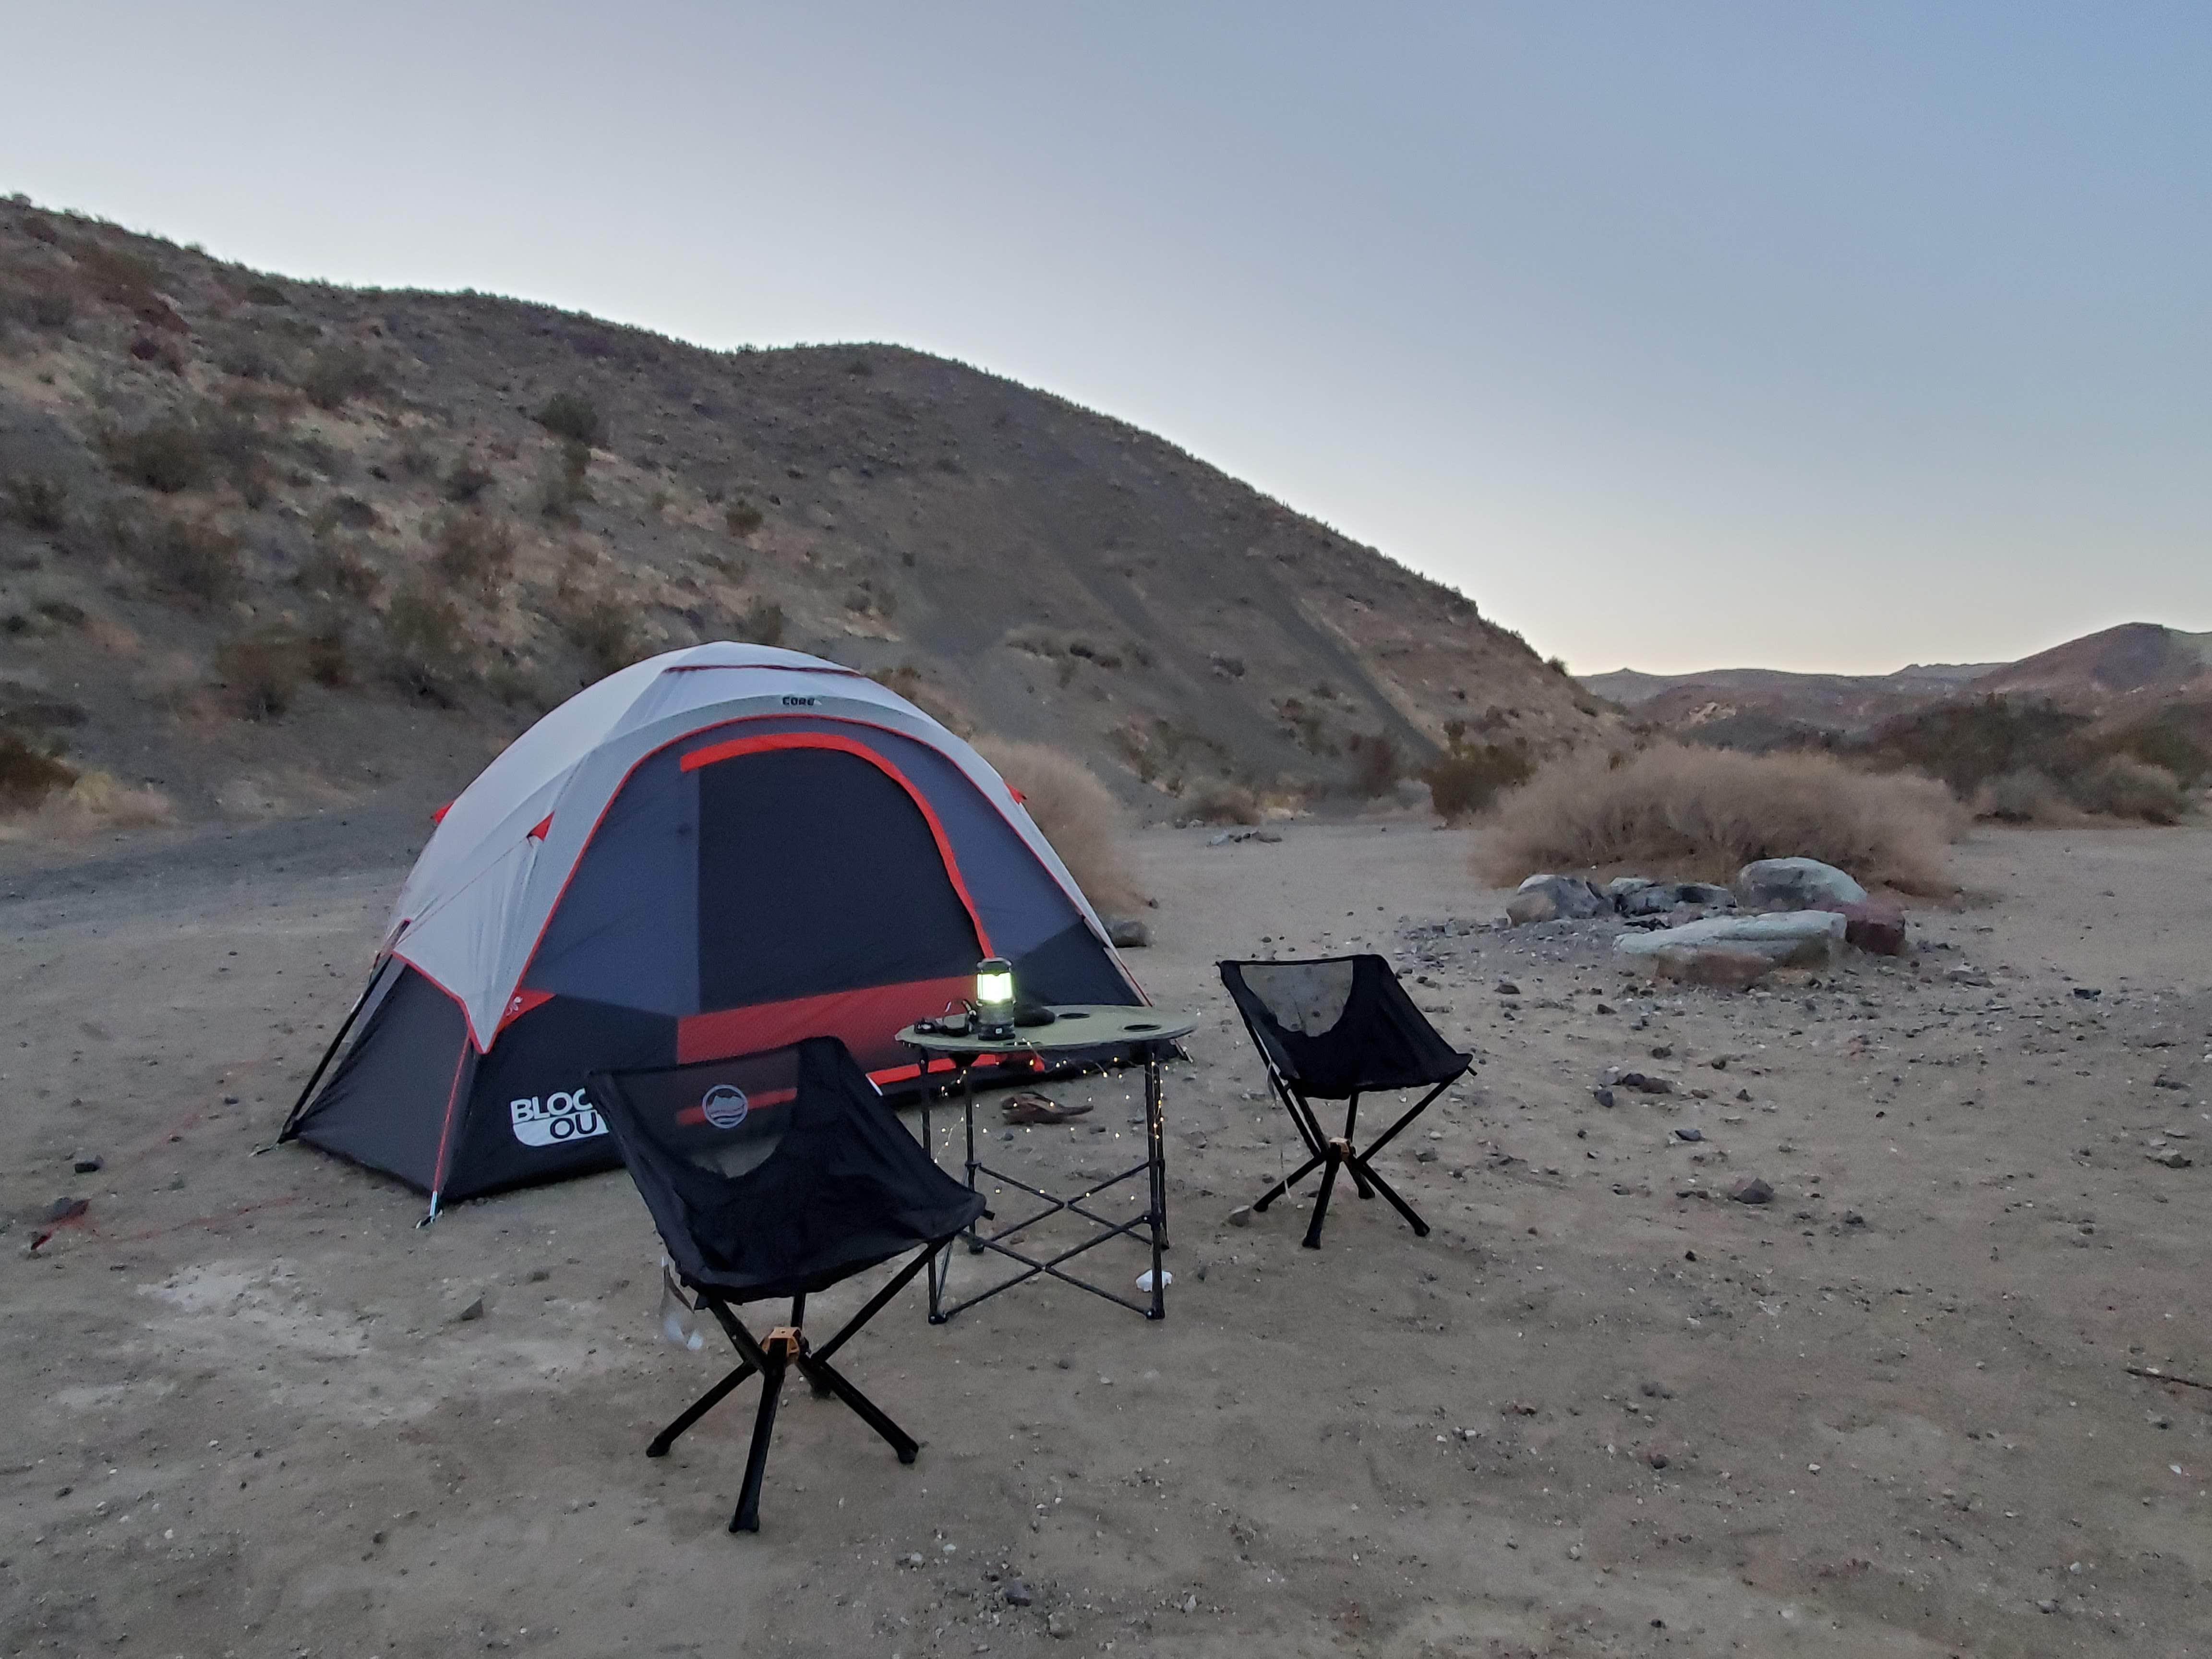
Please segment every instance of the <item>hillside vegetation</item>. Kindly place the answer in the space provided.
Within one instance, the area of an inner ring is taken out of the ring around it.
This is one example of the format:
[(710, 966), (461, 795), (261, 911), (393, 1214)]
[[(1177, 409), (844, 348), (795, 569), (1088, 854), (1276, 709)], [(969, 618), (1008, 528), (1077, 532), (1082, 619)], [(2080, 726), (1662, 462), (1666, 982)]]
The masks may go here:
[(1461, 594), (1425, 580), (1132, 427), (965, 366), (882, 344), (720, 353), (542, 307), (480, 295), (360, 291), (271, 276), (19, 200), (0, 204), (0, 784), (32, 795), (93, 768), (168, 795), (185, 816), (311, 811), (389, 787), (449, 788), (532, 719), (588, 681), (649, 653), (728, 637), (816, 651), (880, 677), (960, 728), (1066, 748), (1149, 816), (1182, 815), (1195, 800), (1372, 796), (1469, 741), (1543, 757), (1620, 729), (1618, 718)]

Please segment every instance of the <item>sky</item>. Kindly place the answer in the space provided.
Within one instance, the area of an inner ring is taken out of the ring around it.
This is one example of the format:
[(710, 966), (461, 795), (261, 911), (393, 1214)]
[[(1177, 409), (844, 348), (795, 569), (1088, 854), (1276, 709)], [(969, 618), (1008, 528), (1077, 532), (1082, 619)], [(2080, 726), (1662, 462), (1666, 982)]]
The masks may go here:
[(1133, 422), (1472, 598), (1579, 672), (1752, 665), (1857, 673), (1918, 661), (2004, 660), (2123, 620), (2212, 630), (2212, 6), (2141, 3), (268, 3), (21, 0), (9, 26), (9, 95), (0, 101), (0, 186), (289, 275), (380, 286), (471, 288), (559, 304), (712, 346), (887, 340), (958, 358)]

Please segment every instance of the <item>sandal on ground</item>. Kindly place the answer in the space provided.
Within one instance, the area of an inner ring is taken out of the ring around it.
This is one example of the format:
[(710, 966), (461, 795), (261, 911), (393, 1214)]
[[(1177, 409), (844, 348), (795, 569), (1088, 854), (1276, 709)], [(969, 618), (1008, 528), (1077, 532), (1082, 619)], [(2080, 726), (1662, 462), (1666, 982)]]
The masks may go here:
[(1066, 1121), (1086, 1114), (1091, 1109), (1088, 1103), (1060, 1103), (1036, 1091), (1025, 1091), (1007, 1097), (1001, 1104), (1006, 1121), (1011, 1124), (1048, 1124)]

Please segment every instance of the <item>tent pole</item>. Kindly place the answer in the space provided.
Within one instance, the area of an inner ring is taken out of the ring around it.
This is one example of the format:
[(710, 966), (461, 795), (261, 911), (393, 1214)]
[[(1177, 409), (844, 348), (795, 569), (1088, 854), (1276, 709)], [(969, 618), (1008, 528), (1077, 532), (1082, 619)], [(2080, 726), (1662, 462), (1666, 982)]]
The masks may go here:
[(379, 958), (366, 985), (359, 994), (310, 1075), (289, 1113), (274, 1144), (279, 1144), (291, 1137), (308, 1101), (347, 1036), (384, 970), (385, 960)]

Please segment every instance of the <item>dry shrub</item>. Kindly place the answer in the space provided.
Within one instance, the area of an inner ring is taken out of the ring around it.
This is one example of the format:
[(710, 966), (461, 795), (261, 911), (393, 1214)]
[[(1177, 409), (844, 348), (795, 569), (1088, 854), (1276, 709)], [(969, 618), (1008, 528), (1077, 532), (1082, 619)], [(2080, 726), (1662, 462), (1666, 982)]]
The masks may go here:
[(446, 515), (435, 534), (435, 563), (441, 574), (455, 587), (467, 592), (486, 606), (493, 605), (512, 574), (516, 554), (515, 535), (509, 525), (477, 512), (457, 512)]
[(1508, 885), (1532, 872), (1627, 866), (1654, 878), (1728, 880), (1745, 863), (1767, 857), (1811, 856), (1843, 868), (1863, 882), (1922, 894), (1948, 891), (1945, 846), (1963, 826), (1964, 816), (1945, 786), (1917, 775), (1865, 775), (1826, 755), (1756, 755), (1668, 744), (1621, 757), (1594, 752), (1555, 763), (1499, 801), (1478, 837), (1474, 863), (1478, 876)]
[(585, 656), (596, 678), (605, 678), (643, 659), (649, 652), (630, 611), (611, 596), (579, 596), (559, 617), (562, 631)]
[(787, 615), (780, 605), (764, 599), (755, 599), (735, 620), (735, 635), (739, 641), (774, 647), (781, 646), (787, 629)]
[(1200, 823), (1217, 824), (1257, 825), (1261, 820), (1261, 805), (1251, 790), (1239, 784), (1218, 783), (1206, 787), (1190, 799), (1189, 817)]
[(111, 469), (124, 480), (163, 494), (175, 494), (200, 486), (209, 477), (215, 458), (201, 428), (188, 418), (161, 419), (135, 431), (114, 431), (103, 435), (102, 445)]
[(2172, 773), (2159, 766), (2128, 757), (2112, 757), (2094, 765), (2070, 781), (2070, 792), (2076, 805), (2091, 812), (2161, 824), (2175, 824), (2187, 813), (2191, 803), (2187, 791)]
[(1498, 744), (1458, 746), (1430, 763), (1419, 775), (1429, 787), (1433, 810), (1448, 822), (1455, 822), (1486, 810), (1501, 792), (1527, 781), (1534, 768), (1525, 751), (1516, 746)]
[(215, 603), (232, 595), (242, 580), (239, 538), (212, 520), (203, 518), (169, 515), (154, 525), (138, 550), (149, 574), (158, 586), (191, 599)]
[(1145, 898), (1130, 872), (1126, 849), (1127, 823), (1121, 805), (1100, 779), (1078, 758), (1049, 745), (979, 736), (975, 746), (1023, 799), (1028, 811), (1094, 906), (1103, 913), (1129, 914), (1142, 907)]
[(605, 422), (593, 400), (586, 392), (568, 391), (553, 394), (532, 416), (549, 434), (570, 442), (592, 447), (603, 444), (606, 434)]
[(1977, 792), (1972, 805), (1973, 816), (2011, 823), (2050, 825), (2077, 823), (2081, 815), (2048, 775), (2034, 769), (2022, 769), (1991, 779)]
[(28, 529), (44, 533), (58, 532), (67, 525), (68, 488), (64, 481), (52, 475), (27, 473), (14, 476), (8, 481), (7, 494), (15, 516)]
[(458, 682), (466, 676), (465, 635), (459, 611), (445, 595), (434, 591), (418, 576), (395, 592), (384, 620), (393, 677), (403, 689), (444, 706), (451, 706)]
[(731, 502), (725, 509), (724, 517), (726, 529), (732, 536), (741, 538), (750, 536), (761, 527), (764, 520), (761, 510), (741, 497)]
[(1346, 743), (1352, 759), (1351, 787), (1355, 793), (1364, 799), (1378, 799), (1393, 793), (1401, 774), (1401, 763), (1395, 742), (1385, 734), (1354, 735)]
[(307, 634), (283, 625), (263, 628), (233, 638), (217, 648), (216, 664), (218, 676), (242, 717), (251, 720), (270, 719), (283, 714), (292, 705), (302, 684), (310, 679), (326, 686), (340, 686), (350, 679), (343, 629), (332, 624)]
[(59, 759), (14, 731), (0, 727), (0, 810), (18, 810), (33, 805), (52, 792), (70, 787), (76, 779), (76, 772)]
[(33, 810), (16, 817), (8, 827), (12, 835), (29, 834), (72, 837), (120, 828), (144, 828), (167, 821), (173, 810), (168, 798), (156, 788), (125, 787), (106, 771), (94, 770), (77, 776), (68, 786), (47, 794)]
[(362, 349), (348, 342), (326, 345), (313, 355), (300, 382), (300, 388), (319, 410), (335, 410), (356, 396), (366, 396), (379, 389), (380, 379)]

